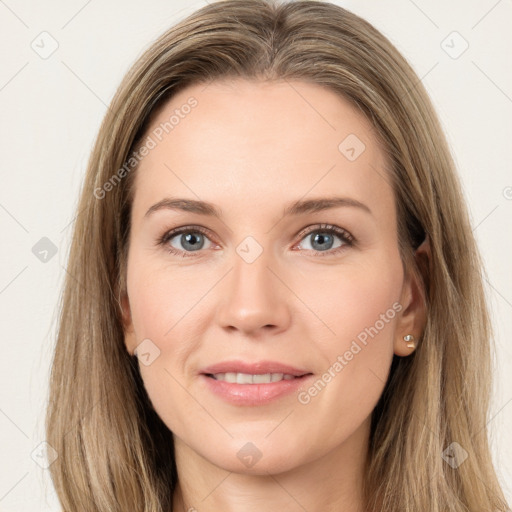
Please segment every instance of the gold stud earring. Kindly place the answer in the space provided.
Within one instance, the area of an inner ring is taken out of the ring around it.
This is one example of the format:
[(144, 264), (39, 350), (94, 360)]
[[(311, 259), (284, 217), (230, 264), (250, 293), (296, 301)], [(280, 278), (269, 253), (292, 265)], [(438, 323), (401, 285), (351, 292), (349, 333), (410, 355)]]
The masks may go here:
[(403, 337), (404, 341), (408, 342), (407, 343), (407, 347), (410, 348), (415, 348), (415, 339), (413, 335), (409, 334)]

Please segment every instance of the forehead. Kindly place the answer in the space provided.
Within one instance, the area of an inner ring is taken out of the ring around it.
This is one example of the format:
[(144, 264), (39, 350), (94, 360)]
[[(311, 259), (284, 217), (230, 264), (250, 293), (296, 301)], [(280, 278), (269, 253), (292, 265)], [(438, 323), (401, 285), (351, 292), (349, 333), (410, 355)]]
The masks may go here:
[(234, 80), (193, 85), (182, 90), (161, 107), (148, 129), (145, 139), (152, 148), (143, 158), (136, 172), (134, 210), (145, 208), (167, 195), (202, 199), (219, 205), (222, 212), (227, 212), (242, 207), (255, 209), (281, 205), (305, 196), (333, 195), (339, 193), (360, 201), (389, 203), (393, 195), (386, 169), (387, 161), (371, 123), (343, 97), (320, 85), (300, 81), (260, 82)]

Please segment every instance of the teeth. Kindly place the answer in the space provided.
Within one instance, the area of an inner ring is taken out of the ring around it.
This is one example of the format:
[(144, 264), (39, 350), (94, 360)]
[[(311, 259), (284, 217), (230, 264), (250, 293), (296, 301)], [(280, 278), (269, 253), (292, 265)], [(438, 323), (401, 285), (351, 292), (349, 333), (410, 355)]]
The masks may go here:
[(235, 374), (236, 382), (236, 383), (241, 384), (251, 384), (253, 379), (253, 376), (248, 374), (239, 373)]
[(226, 373), (219, 373), (214, 375), (215, 379), (230, 383), (247, 384), (252, 384), (269, 383), (284, 380), (291, 380), (295, 378), (295, 376), (281, 373), (255, 374), (249, 374), (228, 372)]

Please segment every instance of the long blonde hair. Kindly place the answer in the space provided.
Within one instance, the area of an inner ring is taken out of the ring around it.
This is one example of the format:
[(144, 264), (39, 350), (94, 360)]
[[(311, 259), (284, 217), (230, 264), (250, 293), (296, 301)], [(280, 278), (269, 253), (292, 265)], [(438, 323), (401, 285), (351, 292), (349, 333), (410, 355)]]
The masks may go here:
[[(491, 388), (491, 331), (481, 278), (482, 266), (454, 165), (438, 120), (421, 81), (392, 44), (369, 23), (335, 4), (314, 1), (276, 2), (257, 0), (225, 0), (205, 6), (163, 34), (137, 61), (122, 82), (106, 114), (90, 158), (78, 208), (60, 308), (59, 327), (51, 375), (46, 423), (47, 441), (59, 454), (49, 469), (59, 499), (65, 511), (96, 512), (134, 511), (166, 512), (172, 509), (172, 494), (177, 482), (172, 435), (151, 406), (138, 370), (137, 359), (125, 350), (120, 298), (126, 293), (126, 261), (135, 170), (125, 164), (145, 136), (152, 114), (171, 96), (189, 84), (233, 77), (255, 80), (302, 80), (322, 85), (346, 98), (371, 121), (392, 162), (390, 177), (395, 191), (401, 256), (406, 264), (414, 267), (413, 250), (427, 235), (432, 251), (428, 267), (415, 269), (423, 275), (428, 309), (427, 325), (416, 352), (408, 358), (394, 357), (388, 382), (373, 415), (364, 486), (368, 512), (506, 511), (507, 505), (494, 469), (488, 443), (487, 421)], [(467, 459), (455, 469), (441, 455), (455, 441), (468, 453)]]

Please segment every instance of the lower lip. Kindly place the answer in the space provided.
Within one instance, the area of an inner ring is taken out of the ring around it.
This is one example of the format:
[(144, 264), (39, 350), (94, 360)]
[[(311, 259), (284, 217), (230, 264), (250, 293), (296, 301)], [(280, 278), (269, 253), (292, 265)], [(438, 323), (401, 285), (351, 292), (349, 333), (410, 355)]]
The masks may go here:
[(310, 374), (290, 380), (283, 380), (275, 382), (259, 384), (240, 384), (217, 380), (202, 373), (201, 377), (205, 382), (209, 390), (215, 394), (233, 404), (254, 406), (266, 404), (279, 398), (297, 391), (313, 375)]

